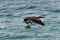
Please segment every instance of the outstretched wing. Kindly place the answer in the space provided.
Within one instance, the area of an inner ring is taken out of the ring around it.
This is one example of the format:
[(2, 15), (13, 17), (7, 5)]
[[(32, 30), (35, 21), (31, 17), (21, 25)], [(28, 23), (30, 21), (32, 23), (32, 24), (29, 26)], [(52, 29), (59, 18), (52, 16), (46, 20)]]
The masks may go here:
[(37, 19), (33, 21), (43, 26), (45, 25), (40, 19)]

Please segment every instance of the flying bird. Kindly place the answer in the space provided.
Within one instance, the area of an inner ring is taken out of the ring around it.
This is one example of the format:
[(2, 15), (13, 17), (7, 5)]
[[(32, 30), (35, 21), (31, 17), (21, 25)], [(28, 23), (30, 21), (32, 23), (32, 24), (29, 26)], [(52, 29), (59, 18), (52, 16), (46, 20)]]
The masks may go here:
[(26, 17), (24, 20), (25, 23), (28, 24), (32, 22), (34, 22), (43, 26), (46, 25), (39, 19), (41, 18), (45, 18), (42, 16), (38, 16), (40, 17)]

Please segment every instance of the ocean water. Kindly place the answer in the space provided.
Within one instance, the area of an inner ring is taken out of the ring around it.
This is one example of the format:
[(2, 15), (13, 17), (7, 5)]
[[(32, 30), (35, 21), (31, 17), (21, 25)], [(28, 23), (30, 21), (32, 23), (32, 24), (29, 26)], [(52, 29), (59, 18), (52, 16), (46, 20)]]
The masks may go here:
[[(60, 0), (0, 0), (0, 40), (60, 40)], [(41, 19), (45, 24), (45, 26), (42, 26), (38, 24), (34, 23), (33, 22), (33, 26), (32, 24), (30, 29), (26, 28), (24, 28), (28, 25), (26, 24), (25, 24), (23, 20), (25, 20), (23, 19), (29, 16), (29, 17), (34, 16), (43, 16), (46, 18)]]

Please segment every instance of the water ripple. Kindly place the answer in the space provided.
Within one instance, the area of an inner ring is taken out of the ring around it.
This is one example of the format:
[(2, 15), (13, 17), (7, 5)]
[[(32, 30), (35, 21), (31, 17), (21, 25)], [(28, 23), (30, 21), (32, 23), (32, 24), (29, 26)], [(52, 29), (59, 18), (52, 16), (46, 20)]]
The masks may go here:
[(26, 9), (33, 9), (37, 7), (35, 6), (31, 6)]

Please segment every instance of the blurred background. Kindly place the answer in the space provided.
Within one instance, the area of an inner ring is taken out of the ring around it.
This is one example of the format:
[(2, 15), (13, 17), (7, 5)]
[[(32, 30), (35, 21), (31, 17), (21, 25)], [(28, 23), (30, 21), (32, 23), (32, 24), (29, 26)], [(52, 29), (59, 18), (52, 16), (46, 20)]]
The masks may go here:
[[(0, 0), (0, 40), (60, 40), (60, 0)], [(35, 17), (39, 16), (43, 16), (46, 18), (41, 19), (45, 24), (45, 26), (42, 26), (38, 24), (34, 23), (33, 24), (32, 26), (31, 24), (31, 29), (28, 29), (24, 28), (28, 25), (26, 24), (25, 24), (23, 20), (25, 20), (23, 19), (29, 16), (29, 17), (33, 16), (37, 16)]]

